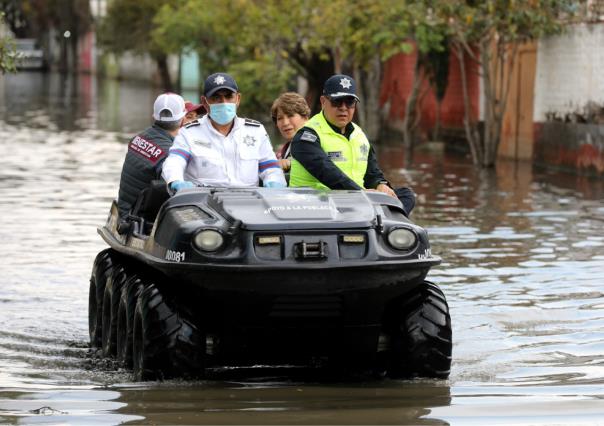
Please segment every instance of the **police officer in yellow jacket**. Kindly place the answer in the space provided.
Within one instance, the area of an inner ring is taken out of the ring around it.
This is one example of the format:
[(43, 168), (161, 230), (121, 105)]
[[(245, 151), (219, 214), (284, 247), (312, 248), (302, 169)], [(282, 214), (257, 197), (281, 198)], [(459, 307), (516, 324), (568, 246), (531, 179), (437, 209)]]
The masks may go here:
[(292, 159), (289, 185), (293, 187), (311, 187), (319, 189), (374, 189), (400, 199), (408, 216), (415, 204), (415, 194), (408, 188), (392, 189), (378, 166), (374, 151), (362, 129), (352, 121), (358, 99), (356, 92), (356, 83), (350, 76), (338, 74), (331, 77), (325, 82), (322, 95), (320, 99), (322, 111), (311, 118), (295, 135), (291, 144)]

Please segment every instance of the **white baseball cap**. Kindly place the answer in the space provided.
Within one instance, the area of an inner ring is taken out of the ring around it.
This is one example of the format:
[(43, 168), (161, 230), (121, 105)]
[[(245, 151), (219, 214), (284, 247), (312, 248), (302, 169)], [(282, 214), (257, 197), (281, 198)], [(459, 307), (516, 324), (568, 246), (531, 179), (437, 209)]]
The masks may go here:
[(186, 114), (185, 103), (184, 99), (180, 95), (173, 93), (165, 93), (158, 96), (154, 103), (154, 108), (153, 117), (156, 121), (169, 122), (177, 121), (183, 118)]

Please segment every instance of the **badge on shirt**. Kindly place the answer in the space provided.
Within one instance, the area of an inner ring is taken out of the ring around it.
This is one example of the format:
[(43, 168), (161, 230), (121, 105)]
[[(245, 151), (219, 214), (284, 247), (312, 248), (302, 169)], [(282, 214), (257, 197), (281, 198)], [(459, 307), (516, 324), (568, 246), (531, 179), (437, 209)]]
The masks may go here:
[(346, 161), (345, 157), (343, 155), (342, 151), (329, 151), (331, 152), (327, 152), (327, 155), (330, 160), (334, 162), (345, 161)]
[(363, 160), (367, 160), (368, 159), (369, 149), (369, 145), (367, 144), (362, 144), (359, 149), (361, 155), (361, 159)]
[(263, 125), (259, 122), (258, 121), (247, 118), (245, 118), (245, 121), (244, 123), (246, 126), (259, 127)]
[(250, 135), (246, 135), (243, 140), (243, 142), (246, 146), (250, 147), (255, 146), (256, 142), (256, 138)]
[(163, 156), (164, 152), (160, 146), (137, 135), (137, 136), (132, 139), (128, 147), (129, 151), (150, 161), (154, 164)]
[(211, 142), (207, 141), (197, 140), (193, 140), (193, 144), (199, 145), (206, 148), (211, 148)]
[(300, 139), (301, 141), (316, 142), (318, 138), (317, 137), (316, 135), (311, 132), (307, 131), (304, 131), (301, 136)]

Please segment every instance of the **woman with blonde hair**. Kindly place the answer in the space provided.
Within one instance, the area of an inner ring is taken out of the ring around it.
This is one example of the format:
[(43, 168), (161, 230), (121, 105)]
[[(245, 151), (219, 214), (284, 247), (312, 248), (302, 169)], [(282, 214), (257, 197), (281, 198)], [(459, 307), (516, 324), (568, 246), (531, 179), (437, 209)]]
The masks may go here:
[(297, 93), (293, 92), (287, 92), (280, 95), (273, 103), (271, 109), (271, 115), (274, 123), (282, 136), (286, 142), (276, 154), (283, 171), (289, 171), (291, 164), (291, 156), (290, 145), (291, 141), (296, 133), (308, 120), (310, 116), (310, 108), (304, 97)]

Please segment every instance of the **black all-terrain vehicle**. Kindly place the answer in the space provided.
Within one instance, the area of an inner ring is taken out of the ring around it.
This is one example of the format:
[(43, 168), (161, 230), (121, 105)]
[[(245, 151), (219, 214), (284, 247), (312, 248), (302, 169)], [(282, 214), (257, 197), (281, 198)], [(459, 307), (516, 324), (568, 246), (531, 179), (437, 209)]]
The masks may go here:
[(185, 190), (170, 198), (158, 188), (146, 191), (132, 211), (129, 223), (119, 223), (115, 202), (105, 225), (98, 231), (110, 247), (97, 255), (91, 276), (89, 300), (89, 325), (91, 344), (133, 368), (137, 379), (202, 376), (207, 367), (227, 365), (323, 363), (328, 366), (367, 369), (385, 373), (392, 377), (449, 377), (452, 345), (450, 316), (445, 297), (436, 285), (425, 280), (429, 269), (441, 259), (432, 255), (426, 231), (407, 219), (398, 200), (377, 192), (349, 191), (322, 192), (309, 189), (220, 188), (198, 188)]

